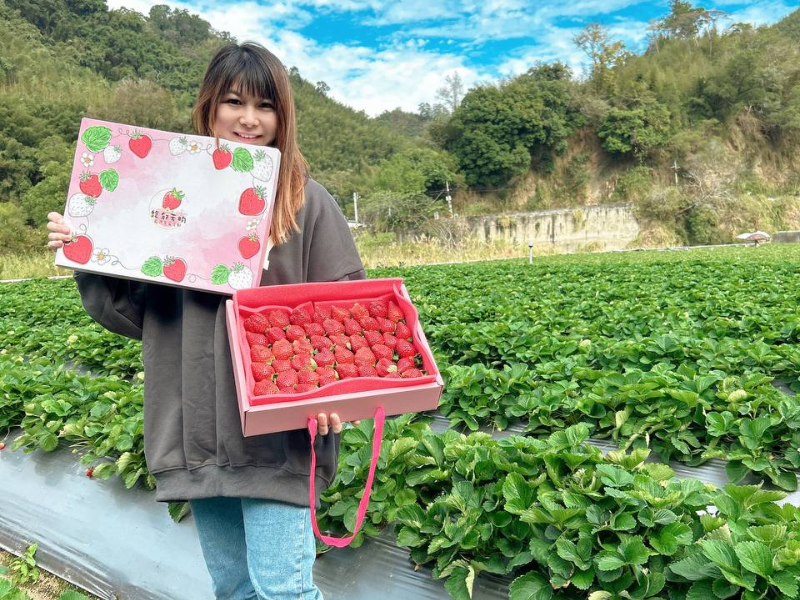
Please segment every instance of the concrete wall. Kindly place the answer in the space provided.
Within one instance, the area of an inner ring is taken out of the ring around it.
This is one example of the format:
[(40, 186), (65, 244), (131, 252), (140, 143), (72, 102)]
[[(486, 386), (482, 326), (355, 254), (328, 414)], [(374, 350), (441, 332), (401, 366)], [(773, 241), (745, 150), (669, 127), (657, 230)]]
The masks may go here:
[(509, 244), (527, 248), (529, 242), (533, 242), (535, 251), (552, 250), (559, 252), (569, 252), (587, 249), (600, 250), (623, 249), (638, 236), (640, 228), (629, 205), (618, 204), (547, 210), (508, 215), (479, 217), (456, 217), (453, 224), (458, 237), (474, 237), (481, 241), (505, 241)]
[(774, 233), (772, 237), (772, 241), (776, 243), (800, 243), (800, 231), (779, 231)]

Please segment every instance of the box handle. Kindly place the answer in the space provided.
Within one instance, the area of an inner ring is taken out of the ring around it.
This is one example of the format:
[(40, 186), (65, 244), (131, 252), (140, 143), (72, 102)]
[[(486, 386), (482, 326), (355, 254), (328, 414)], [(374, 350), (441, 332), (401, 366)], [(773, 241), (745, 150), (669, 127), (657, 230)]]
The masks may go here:
[(375, 412), (372, 456), (364, 494), (360, 501), (353, 535), (345, 538), (337, 538), (322, 535), (319, 530), (316, 518), (315, 503), (315, 482), (316, 460), (314, 446), (317, 430), (317, 419), (309, 416), (308, 423), (308, 428), (311, 440), (311, 467), (309, 479), (310, 501), (310, 507), (313, 531), (318, 538), (326, 544), (339, 548), (348, 546), (356, 536), (363, 522), (368, 506), (376, 468), (380, 454), (385, 417), (384, 407), (378, 407)]

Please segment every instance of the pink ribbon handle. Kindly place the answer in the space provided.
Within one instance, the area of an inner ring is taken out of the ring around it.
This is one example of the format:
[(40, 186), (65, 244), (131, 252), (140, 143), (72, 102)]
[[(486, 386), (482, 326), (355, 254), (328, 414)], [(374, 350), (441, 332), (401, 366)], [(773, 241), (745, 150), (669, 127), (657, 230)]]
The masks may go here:
[(369, 502), (375, 472), (380, 454), (385, 417), (384, 407), (378, 407), (375, 412), (372, 456), (364, 494), (360, 501), (353, 535), (345, 538), (337, 538), (322, 535), (319, 530), (316, 517), (315, 504), (315, 482), (316, 460), (314, 447), (317, 431), (317, 419), (309, 416), (308, 425), (311, 442), (311, 467), (309, 480), (310, 502), (310, 507), (313, 531), (318, 538), (326, 544), (339, 548), (348, 546), (356, 536), (364, 520)]

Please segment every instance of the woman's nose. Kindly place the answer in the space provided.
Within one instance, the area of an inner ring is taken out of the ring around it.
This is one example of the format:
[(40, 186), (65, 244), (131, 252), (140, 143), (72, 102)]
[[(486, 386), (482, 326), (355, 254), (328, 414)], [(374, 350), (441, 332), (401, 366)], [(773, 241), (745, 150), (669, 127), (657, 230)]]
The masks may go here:
[(240, 117), (240, 124), (245, 125), (252, 126), (257, 124), (258, 119), (257, 117), (255, 108), (250, 106), (246, 106), (243, 112)]

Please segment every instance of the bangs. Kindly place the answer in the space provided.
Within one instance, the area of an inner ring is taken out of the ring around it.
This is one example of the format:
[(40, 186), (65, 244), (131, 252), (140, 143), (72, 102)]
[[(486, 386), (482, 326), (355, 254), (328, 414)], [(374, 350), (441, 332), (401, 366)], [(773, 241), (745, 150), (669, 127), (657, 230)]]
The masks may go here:
[(229, 64), (225, 65), (224, 71), (226, 75), (221, 87), (223, 94), (232, 91), (238, 94), (250, 96), (276, 103), (275, 85), (269, 65), (262, 63), (255, 54), (245, 51), (238, 56), (231, 55)]

